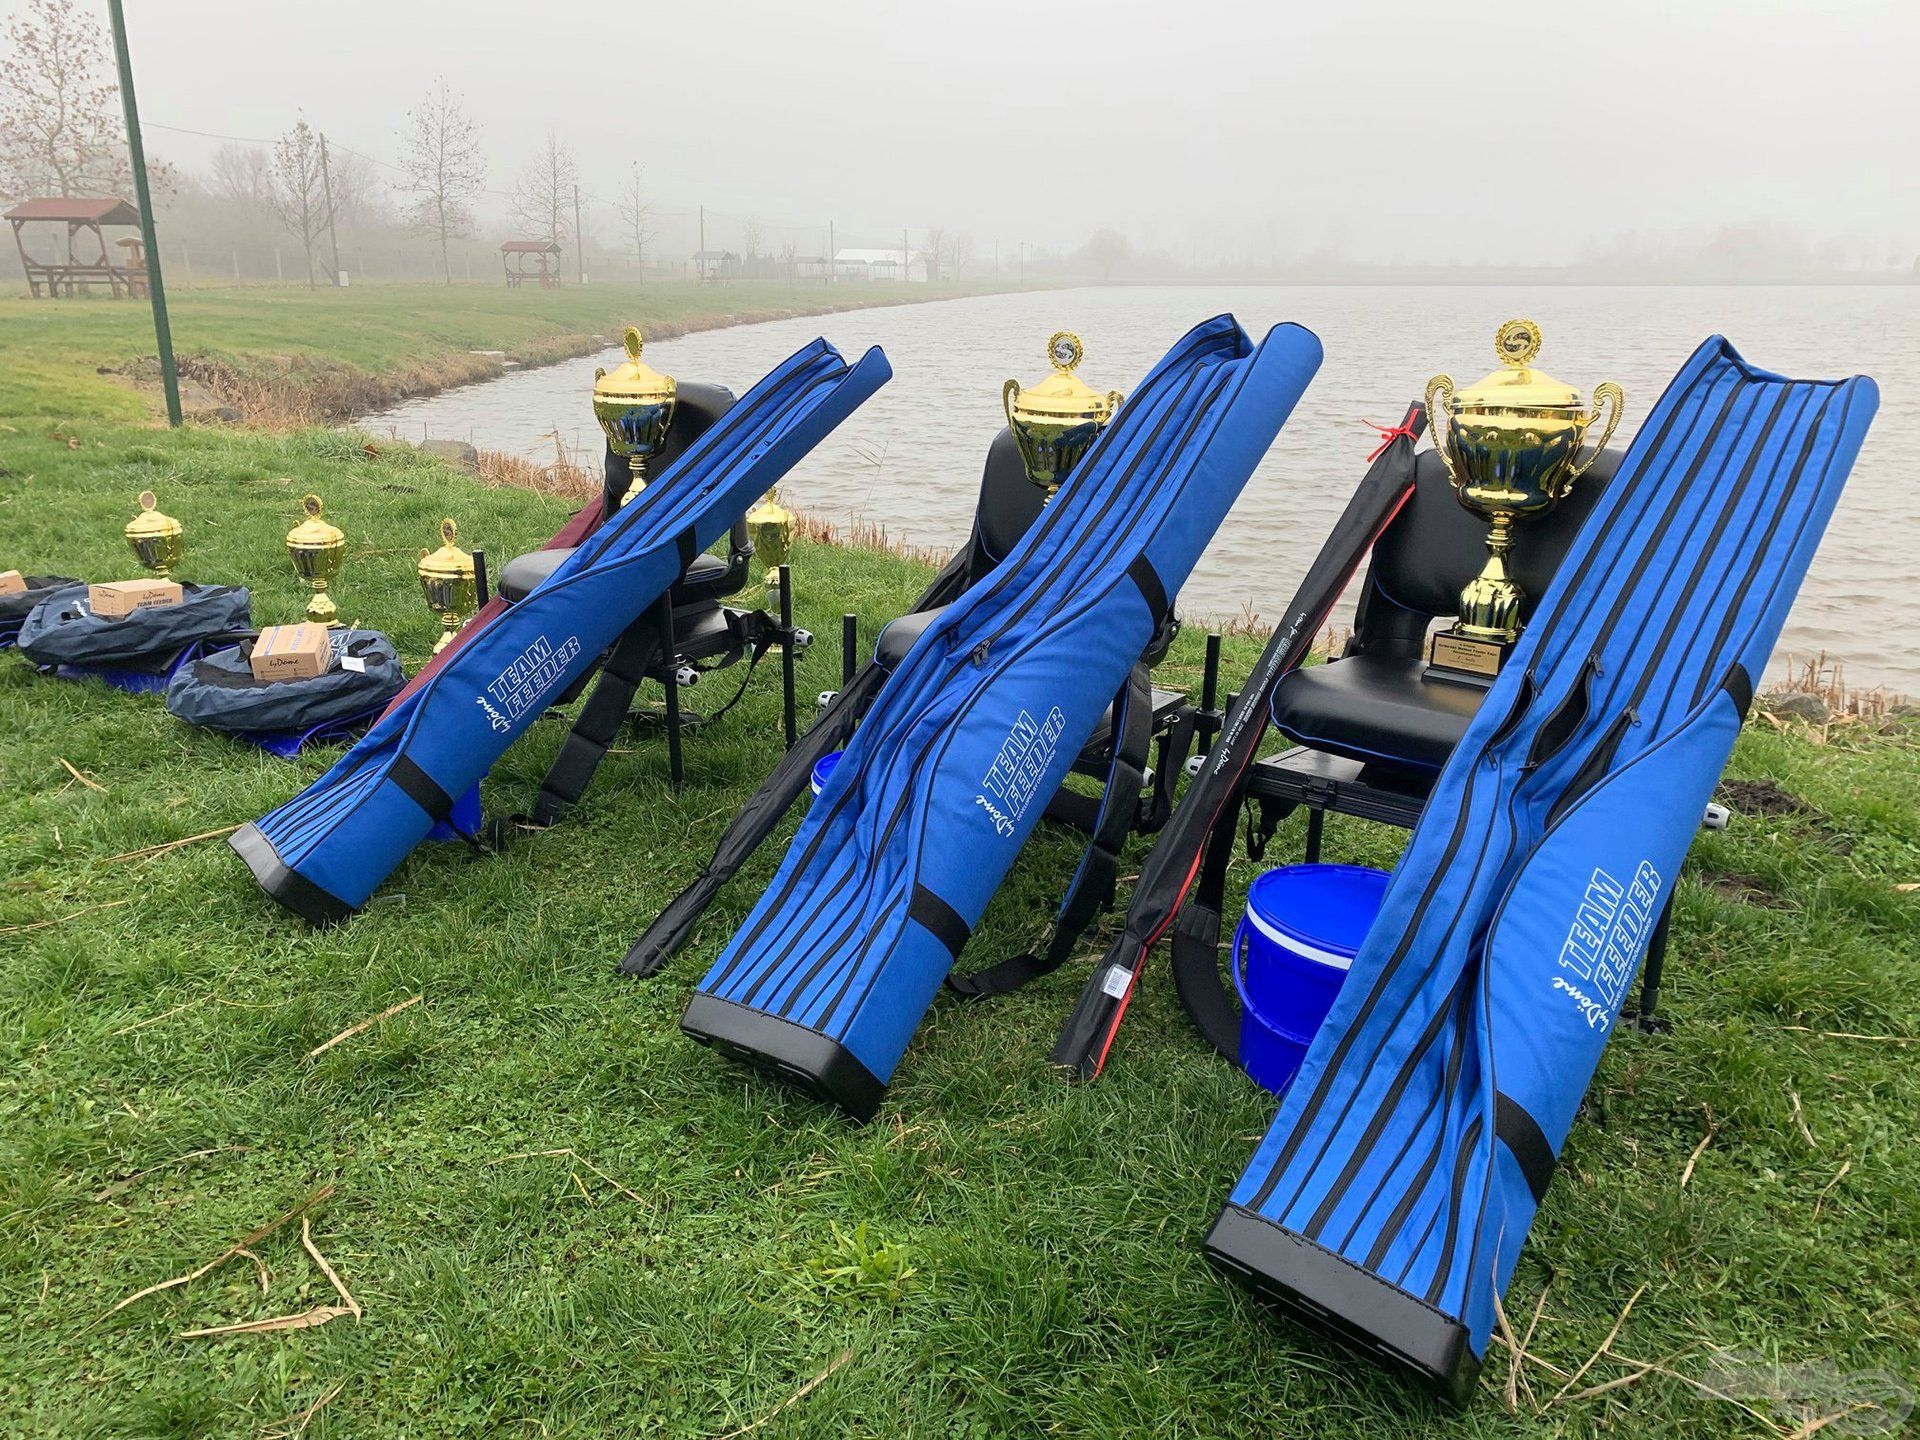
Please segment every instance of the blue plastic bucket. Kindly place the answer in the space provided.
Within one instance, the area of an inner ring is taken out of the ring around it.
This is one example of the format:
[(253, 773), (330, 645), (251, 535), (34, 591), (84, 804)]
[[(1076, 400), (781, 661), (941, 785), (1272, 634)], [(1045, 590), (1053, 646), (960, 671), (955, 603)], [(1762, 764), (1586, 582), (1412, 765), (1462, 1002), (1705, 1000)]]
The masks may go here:
[(1358, 950), (1379, 911), (1389, 878), (1386, 872), (1354, 865), (1308, 864), (1279, 867), (1259, 875), (1249, 889), (1247, 908), (1234, 934), (1232, 971), (1242, 1004), (1239, 1060), (1254, 1082), (1276, 1094), (1283, 1093), (1336, 998)]
[(812, 767), (810, 782), (811, 794), (816, 797), (822, 793), (828, 778), (844, 752), (835, 751), (822, 756)]

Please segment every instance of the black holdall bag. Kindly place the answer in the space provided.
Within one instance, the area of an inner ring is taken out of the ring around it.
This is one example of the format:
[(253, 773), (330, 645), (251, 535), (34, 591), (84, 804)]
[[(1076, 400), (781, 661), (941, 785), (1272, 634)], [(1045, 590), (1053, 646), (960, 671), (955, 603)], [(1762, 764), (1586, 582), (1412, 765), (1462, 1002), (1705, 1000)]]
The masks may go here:
[(187, 646), (216, 637), (251, 631), (250, 592), (244, 587), (183, 584), (182, 604), (144, 609), (119, 619), (97, 617), (88, 606), (88, 586), (79, 583), (51, 593), (26, 616), (17, 645), (34, 664), (48, 668), (68, 665), (98, 668), (114, 667), (164, 671)]
[(189, 662), (176, 670), (167, 687), (165, 703), (169, 712), (187, 723), (225, 733), (299, 732), (365, 715), (385, 705), (404, 686), (405, 672), (392, 642), (381, 632), (344, 628), (331, 634), (333, 662), (323, 674), (308, 678), (262, 681), (253, 676), (250, 665), (252, 637)]
[(32, 610), (55, 591), (84, 583), (73, 577), (52, 575), (22, 575), (25, 590), (0, 595), (0, 645), (11, 640)]

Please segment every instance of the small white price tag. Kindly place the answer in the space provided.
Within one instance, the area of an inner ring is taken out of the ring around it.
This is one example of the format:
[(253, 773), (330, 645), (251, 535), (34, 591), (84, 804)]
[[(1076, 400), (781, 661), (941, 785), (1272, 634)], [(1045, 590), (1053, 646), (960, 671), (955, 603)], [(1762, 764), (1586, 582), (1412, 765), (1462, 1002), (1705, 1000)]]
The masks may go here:
[(1101, 991), (1110, 998), (1119, 999), (1125, 997), (1130, 987), (1132, 976), (1131, 971), (1125, 966), (1117, 964), (1109, 967), (1102, 980)]
[(350, 655), (341, 655), (340, 660), (341, 669), (358, 673), (364, 673), (367, 667), (364, 658)]

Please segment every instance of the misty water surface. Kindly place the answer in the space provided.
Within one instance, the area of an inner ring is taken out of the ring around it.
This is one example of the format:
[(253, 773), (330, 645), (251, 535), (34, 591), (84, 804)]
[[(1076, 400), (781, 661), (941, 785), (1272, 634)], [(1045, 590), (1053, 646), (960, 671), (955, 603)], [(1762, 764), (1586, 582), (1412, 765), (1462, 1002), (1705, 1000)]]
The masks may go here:
[[(1376, 438), (1366, 421), (1394, 422), (1437, 369), (1468, 385), (1495, 366), (1491, 336), (1502, 319), (1529, 314), (1546, 332), (1540, 367), (1587, 392), (1608, 377), (1627, 387), (1627, 415), (1614, 445), (1624, 444), (1687, 354), (1708, 333), (1725, 333), (1752, 362), (1786, 373), (1827, 378), (1864, 370), (1880, 382), (1883, 406), (1775, 657), (1775, 669), (1822, 650), (1844, 659), (1847, 679), (1920, 695), (1920, 492), (1911, 458), (1920, 440), (1920, 287), (1865, 287), (1643, 288), (1194, 287), (1075, 289), (886, 308), (740, 327), (649, 344), (647, 358), (664, 372), (744, 389), (804, 341), (822, 332), (847, 352), (876, 342), (887, 349), (896, 377), (793, 472), (782, 492), (791, 505), (826, 517), (872, 519), (898, 541), (953, 546), (966, 536), (985, 447), (1003, 420), (999, 390), (1008, 375), (1030, 384), (1047, 374), (1043, 342), (1056, 327), (1079, 330), (1088, 348), (1081, 375), (1095, 388), (1129, 388), (1192, 323), (1228, 309), (1256, 332), (1285, 319), (1312, 326), (1327, 347), (1324, 367), (1181, 594), (1188, 617), (1278, 614), (1363, 470)], [(411, 402), (363, 422), (411, 437), (466, 438), (485, 448), (551, 456), (555, 437), (596, 465), (600, 441), (587, 404), (596, 360), (585, 359)]]

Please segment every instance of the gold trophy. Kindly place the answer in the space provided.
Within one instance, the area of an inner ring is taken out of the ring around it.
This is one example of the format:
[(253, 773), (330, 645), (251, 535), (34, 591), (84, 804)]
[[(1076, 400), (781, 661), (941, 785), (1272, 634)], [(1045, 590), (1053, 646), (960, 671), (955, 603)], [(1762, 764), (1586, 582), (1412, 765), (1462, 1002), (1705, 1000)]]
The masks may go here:
[(465, 621), (477, 608), (476, 570), (473, 555), (456, 545), (458, 530), (454, 519), (444, 518), (439, 525), (442, 546), (429, 554), (423, 547), (417, 573), (426, 603), (443, 625), (443, 631), (432, 652), (437, 655), (451, 642)]
[(767, 612), (777, 618), (780, 614), (780, 568), (787, 565), (791, 555), (794, 530), (794, 518), (791, 512), (779, 505), (777, 488), (769, 490), (759, 503), (750, 510), (745, 517), (756, 555), (764, 567)]
[(1061, 330), (1048, 339), (1047, 353), (1055, 372), (1039, 384), (1023, 389), (1016, 379), (1008, 379), (1003, 387), (1003, 403), (1008, 423), (1030, 479), (1051, 497), (1074, 464), (1083, 456), (1123, 401), (1118, 390), (1102, 395), (1092, 390), (1073, 373), (1085, 354), (1082, 342), (1075, 333)]
[[(1461, 593), (1458, 624), (1434, 636), (1429, 652), (1429, 673), (1470, 683), (1490, 684), (1520, 632), (1524, 594), (1508, 570), (1516, 523), (1554, 508), (1607, 444), (1621, 416), (1624, 393), (1612, 380), (1596, 385), (1591, 411), (1577, 391), (1532, 368), (1542, 340), (1537, 323), (1517, 318), (1499, 327), (1495, 349), (1504, 366), (1456, 395), (1453, 378), (1439, 373), (1427, 384), (1426, 404), (1433, 440), (1462, 505), (1489, 523), (1488, 560), (1480, 573)], [(1605, 412), (1606, 420), (1592, 449), (1581, 455), (1588, 431)]]
[(674, 377), (660, 374), (642, 361), (643, 338), (637, 327), (628, 326), (622, 338), (628, 359), (609, 371), (603, 367), (596, 368), (593, 402), (594, 413), (614, 453), (630, 459), (632, 483), (620, 502), (623, 506), (644, 488), (645, 463), (660, 450), (675, 413), (677, 387)]
[(169, 579), (172, 568), (180, 563), (184, 551), (183, 528), (179, 521), (158, 511), (156, 497), (151, 490), (142, 492), (137, 499), (142, 511), (124, 527), (125, 537), (142, 566), (163, 579)]
[(346, 543), (343, 532), (323, 519), (323, 503), (317, 495), (310, 493), (302, 497), (301, 508), (306, 518), (287, 533), (285, 542), (296, 576), (311, 586), (312, 593), (305, 610), (305, 621), (332, 628), (340, 627), (336, 604), (328, 593), (329, 586), (339, 573), (345, 559)]

